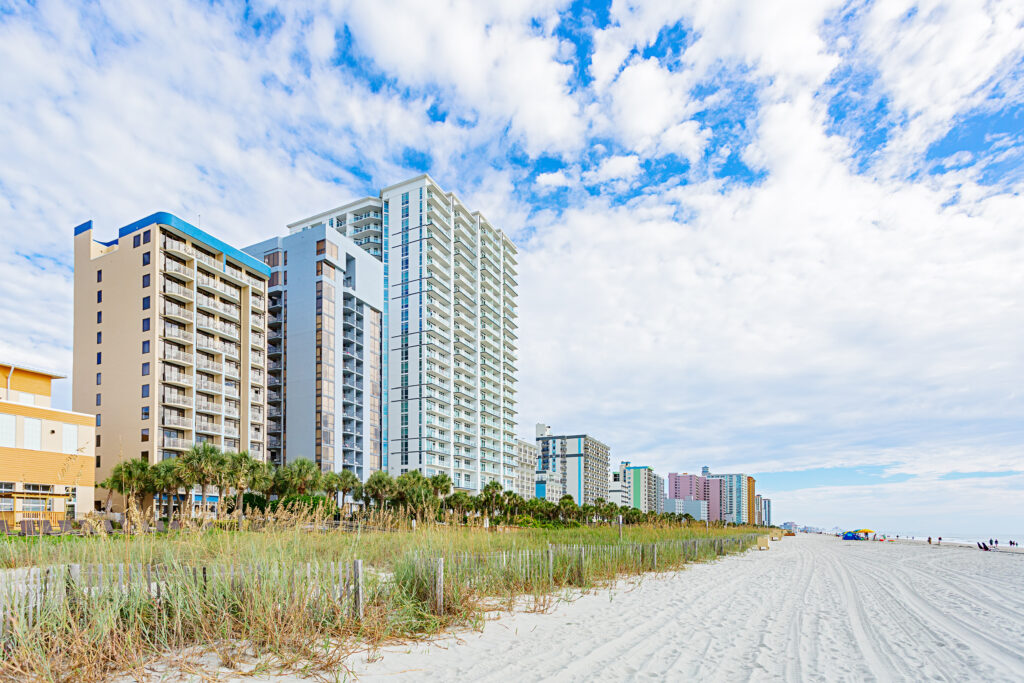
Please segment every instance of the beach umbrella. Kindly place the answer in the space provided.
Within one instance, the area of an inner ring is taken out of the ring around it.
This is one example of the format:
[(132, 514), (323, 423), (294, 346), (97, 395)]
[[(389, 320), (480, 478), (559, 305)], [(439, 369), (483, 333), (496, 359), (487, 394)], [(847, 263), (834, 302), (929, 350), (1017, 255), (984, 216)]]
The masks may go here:
[(874, 530), (866, 529), (860, 529), (855, 531), (855, 533), (875, 533)]

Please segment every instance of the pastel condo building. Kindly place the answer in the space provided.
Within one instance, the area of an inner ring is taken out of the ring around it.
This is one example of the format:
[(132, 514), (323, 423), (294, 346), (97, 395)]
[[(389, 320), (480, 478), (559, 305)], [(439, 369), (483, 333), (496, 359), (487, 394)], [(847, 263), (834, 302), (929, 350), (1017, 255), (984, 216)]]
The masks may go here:
[(95, 437), (95, 418), (93, 414), (57, 410), (51, 407), (51, 382), (63, 376), (47, 371), (0, 361), (0, 375), (3, 379), (0, 385), (0, 519), (11, 528), (24, 521), (45, 520), (53, 523), (63, 519), (80, 518), (93, 509), (95, 473), (94, 441)]
[[(264, 263), (171, 214), (159, 212), (121, 228), (112, 241), (95, 240), (91, 221), (75, 227), (73, 409), (95, 414), (95, 480), (104, 481), (117, 463), (139, 458), (152, 464), (181, 455), (195, 444), (209, 443), (223, 450), (245, 451), (263, 461), (268, 453), (267, 412), (267, 285), (271, 270)], [(192, 507), (199, 503), (197, 488)]]

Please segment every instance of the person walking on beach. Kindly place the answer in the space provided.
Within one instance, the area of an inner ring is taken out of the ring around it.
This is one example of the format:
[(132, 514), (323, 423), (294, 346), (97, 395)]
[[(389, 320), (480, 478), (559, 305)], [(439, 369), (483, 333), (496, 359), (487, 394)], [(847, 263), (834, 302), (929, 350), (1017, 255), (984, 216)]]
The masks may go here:
[(941, 545), (942, 537), (938, 537), (937, 542), (938, 545)]
[(927, 541), (930, 546), (932, 542), (932, 541), (931, 537), (928, 537)]

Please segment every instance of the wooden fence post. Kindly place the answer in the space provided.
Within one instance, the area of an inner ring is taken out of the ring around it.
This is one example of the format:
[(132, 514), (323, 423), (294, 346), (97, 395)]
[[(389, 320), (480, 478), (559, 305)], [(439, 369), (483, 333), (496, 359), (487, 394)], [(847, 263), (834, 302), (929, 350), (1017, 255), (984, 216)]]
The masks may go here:
[(622, 515), (618, 515), (618, 530), (619, 540), (621, 541), (623, 536), (623, 532), (622, 528), (623, 524), (623, 519)]
[(363, 584), (362, 563), (362, 559), (354, 559), (353, 564), (354, 594), (354, 609), (355, 617), (360, 620), (363, 618)]
[(435, 582), (436, 609), (438, 615), (443, 615), (444, 611), (444, 583), (443, 579), (444, 565), (444, 560), (443, 557), (437, 559)]
[(547, 560), (549, 580), (552, 585), (554, 584), (554, 572), (553, 568), (554, 560), (554, 554), (552, 549), (549, 544), (547, 551)]
[(652, 569), (657, 572), (657, 565), (658, 547), (656, 543), (652, 545)]
[(582, 586), (585, 582), (585, 546), (581, 545), (579, 548), (579, 557), (580, 579), (580, 583)]

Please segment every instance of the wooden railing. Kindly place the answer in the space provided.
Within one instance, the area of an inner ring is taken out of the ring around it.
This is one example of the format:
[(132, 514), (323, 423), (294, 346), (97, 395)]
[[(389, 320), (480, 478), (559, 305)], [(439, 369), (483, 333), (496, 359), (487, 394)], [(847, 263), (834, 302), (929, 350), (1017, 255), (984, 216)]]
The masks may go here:
[(51, 524), (55, 524), (60, 520), (67, 518), (67, 513), (62, 511), (27, 511), (17, 510), (15, 511), (0, 511), (0, 520), (7, 522), (11, 526), (17, 525), (23, 520), (48, 520)]

